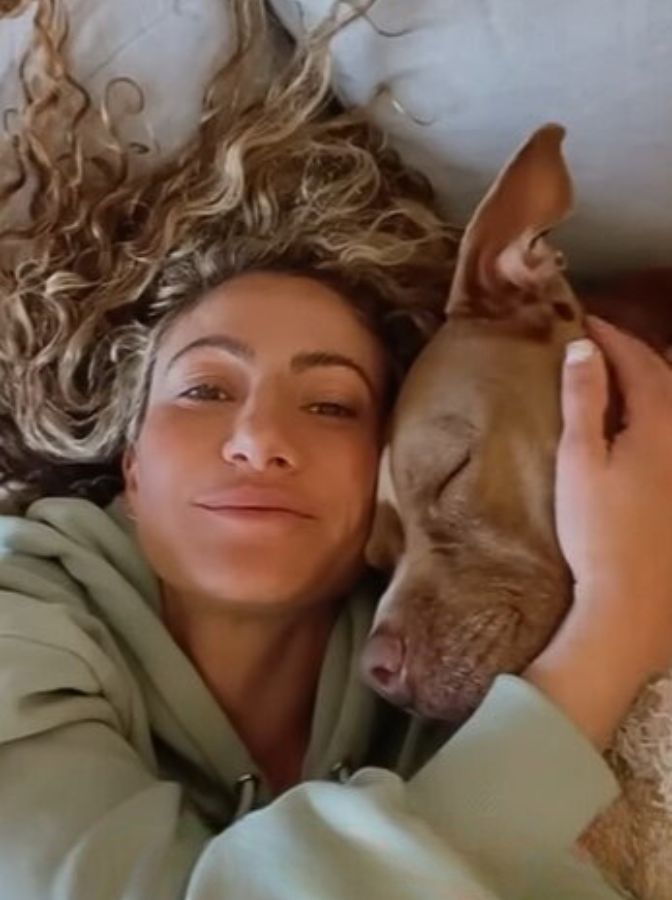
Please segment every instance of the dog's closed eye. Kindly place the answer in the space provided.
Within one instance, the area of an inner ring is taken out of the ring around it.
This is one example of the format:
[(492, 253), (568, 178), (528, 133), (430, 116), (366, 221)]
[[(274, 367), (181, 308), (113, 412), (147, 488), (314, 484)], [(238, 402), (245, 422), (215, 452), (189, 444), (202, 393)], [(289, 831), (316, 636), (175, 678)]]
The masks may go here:
[(441, 497), (449, 484), (455, 480), (458, 476), (464, 472), (470, 463), (472, 458), (470, 448), (466, 448), (463, 454), (456, 460), (455, 464), (451, 466), (448, 472), (444, 473), (434, 492), (434, 502), (437, 502)]

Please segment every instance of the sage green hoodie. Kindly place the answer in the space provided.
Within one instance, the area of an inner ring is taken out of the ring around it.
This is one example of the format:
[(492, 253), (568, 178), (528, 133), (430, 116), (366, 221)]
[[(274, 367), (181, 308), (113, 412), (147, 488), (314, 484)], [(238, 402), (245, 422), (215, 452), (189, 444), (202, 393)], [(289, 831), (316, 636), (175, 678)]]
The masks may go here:
[(500, 675), (479, 710), (453, 737), (440, 724), (424, 725), (379, 701), (358, 679), (358, 659), (371, 619), (376, 594), (368, 580), (346, 602), (332, 633), (323, 664), (302, 783), (274, 798), (243, 744), (197, 672), (160, 621), (158, 582), (140, 551), (118, 498), (106, 510), (81, 499), (47, 498), (33, 503), (24, 517), (0, 516), (0, 897), (4, 900), (389, 900), (493, 900), (571, 900), (617, 897), (593, 868), (570, 857), (569, 849), (583, 829), (617, 794), (617, 785), (601, 757), (565, 717), (525, 680)]

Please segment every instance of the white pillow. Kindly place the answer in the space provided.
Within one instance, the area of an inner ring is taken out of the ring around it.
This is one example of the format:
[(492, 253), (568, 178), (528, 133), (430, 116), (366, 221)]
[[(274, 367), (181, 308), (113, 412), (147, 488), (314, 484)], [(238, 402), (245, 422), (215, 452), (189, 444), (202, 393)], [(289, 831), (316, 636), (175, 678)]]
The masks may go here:
[[(151, 143), (152, 136), (158, 141), (162, 155), (171, 153), (189, 137), (198, 121), (204, 87), (228, 53), (227, 3), (223, 0), (66, 0), (71, 26), (70, 48), (75, 75), (99, 99), (112, 78), (127, 76), (138, 82), (145, 96), (146, 108), (141, 117), (126, 119), (122, 132), (125, 138)], [(19, 18), (0, 19), (0, 112), (16, 105), (19, 96), (18, 66), (31, 32), (35, 4), (31, 4)], [(137, 96), (132, 89), (120, 86), (113, 95), (113, 109), (132, 107)]]
[[(434, 123), (427, 127), (415, 124), (381, 96), (371, 112), (407, 160), (424, 170), (457, 220), (464, 223), (493, 176), (527, 134), (545, 121), (556, 120), (568, 127), (565, 149), (575, 181), (577, 210), (558, 241), (568, 252), (571, 272), (608, 273), (620, 268), (670, 263), (672, 245), (672, 4), (667, 0), (565, 0), (544, 3), (538, 0), (379, 0), (370, 8), (369, 19), (387, 31), (409, 30), (401, 37), (383, 37), (365, 20), (353, 23), (333, 41), (336, 89), (346, 103), (367, 103), (380, 83), (388, 83), (405, 109), (416, 118)], [(300, 8), (308, 27), (327, 14), (333, 0), (272, 0), (283, 21), (296, 32), (301, 26)]]

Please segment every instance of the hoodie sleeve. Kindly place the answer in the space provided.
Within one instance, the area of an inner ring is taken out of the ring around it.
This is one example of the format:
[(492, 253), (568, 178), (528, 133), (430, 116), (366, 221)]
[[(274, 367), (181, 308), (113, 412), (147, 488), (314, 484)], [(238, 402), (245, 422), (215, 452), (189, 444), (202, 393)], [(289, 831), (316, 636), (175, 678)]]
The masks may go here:
[(180, 784), (158, 778), (139, 738), (130, 679), (65, 606), (3, 591), (0, 600), (0, 895), (25, 900), (274, 900), (366, 898), (370, 900), (425, 900), (429, 897), (516, 900), (544, 896), (605, 899), (616, 897), (591, 867), (564, 866), (562, 859), (588, 822), (616, 793), (614, 782), (601, 758), (552, 705), (526, 683), (510, 677), (500, 677), (477, 713), (425, 767), (408, 782), (381, 768), (362, 769), (344, 785), (315, 781), (301, 784), (217, 834), (210, 830), (187, 801)]

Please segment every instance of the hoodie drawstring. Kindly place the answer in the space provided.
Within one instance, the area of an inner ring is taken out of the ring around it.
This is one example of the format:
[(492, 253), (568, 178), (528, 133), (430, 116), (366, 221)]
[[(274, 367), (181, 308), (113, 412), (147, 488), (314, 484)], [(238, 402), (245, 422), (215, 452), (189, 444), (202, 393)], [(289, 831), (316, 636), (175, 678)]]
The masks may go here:
[(330, 770), (330, 776), (332, 780), (342, 784), (346, 783), (352, 775), (352, 768), (348, 760), (344, 760), (336, 763)]
[(236, 782), (236, 797), (237, 795), (236, 810), (232, 822), (236, 821), (251, 811), (255, 804), (259, 782), (259, 777), (251, 773), (247, 773), (239, 777)]
[[(231, 823), (239, 820), (253, 809), (256, 802), (259, 785), (259, 777), (252, 773), (246, 773), (239, 777), (235, 782), (236, 802), (236, 809)], [(329, 774), (331, 780), (343, 784), (352, 776), (352, 768), (348, 761), (342, 760), (331, 767)]]

